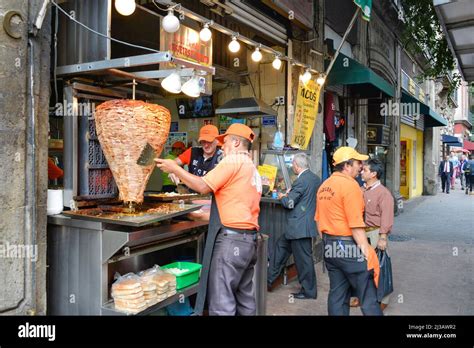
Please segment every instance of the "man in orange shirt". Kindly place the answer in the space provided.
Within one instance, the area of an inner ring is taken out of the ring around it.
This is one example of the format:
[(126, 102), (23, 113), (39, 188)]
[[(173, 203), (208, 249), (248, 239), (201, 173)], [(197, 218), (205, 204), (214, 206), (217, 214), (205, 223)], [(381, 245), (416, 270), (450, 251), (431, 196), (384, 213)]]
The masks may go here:
[(188, 165), (189, 172), (198, 176), (204, 176), (217, 165), (222, 156), (222, 151), (216, 147), (220, 144), (215, 138), (219, 136), (219, 132), (216, 126), (212, 125), (205, 125), (200, 129), (198, 141), (201, 146), (199, 147), (193, 147), (189, 148), (177, 157), (175, 160), (180, 166)]
[(362, 170), (362, 161), (367, 160), (369, 156), (360, 154), (351, 147), (340, 147), (333, 155), (335, 171), (320, 187), (317, 194), (317, 205), (315, 217), (319, 231), (324, 241), (324, 258), (330, 281), (330, 289), (328, 299), (328, 315), (349, 315), (350, 309), (349, 304), (352, 287), (361, 304), (361, 309), (364, 315), (383, 315), (377, 300), (376, 288), (378, 280), (379, 264), (374, 249), (370, 246), (365, 232), (363, 195), (355, 178)]
[(202, 194), (213, 192), (214, 196), (208, 232), (203, 260), (203, 266), (195, 309), (195, 314), (202, 314), (206, 297), (208, 301), (210, 315), (256, 315), (256, 306), (252, 282), (257, 256), (256, 245), (259, 227), (258, 223), (259, 207), (262, 189), (260, 176), (250, 157), (249, 150), (255, 135), (250, 128), (242, 124), (233, 124), (227, 130), (225, 134), (215, 138), (223, 144), (224, 157), (217, 166), (203, 177), (197, 176), (187, 172), (171, 160), (156, 159), (157, 165), (163, 171), (174, 174), (190, 188)]

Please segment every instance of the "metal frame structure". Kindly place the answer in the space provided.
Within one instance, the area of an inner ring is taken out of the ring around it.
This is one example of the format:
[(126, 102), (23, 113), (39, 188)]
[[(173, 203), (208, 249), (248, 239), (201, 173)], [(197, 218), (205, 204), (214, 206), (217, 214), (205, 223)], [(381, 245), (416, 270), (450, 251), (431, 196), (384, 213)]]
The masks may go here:
[[(176, 69), (139, 71), (138, 72), (126, 71), (134, 68), (148, 66), (155, 66), (161, 63), (172, 63), (184, 67), (180, 72), (182, 76), (192, 76), (194, 70), (209, 74), (215, 75), (215, 67), (204, 66), (187, 60), (175, 57), (168, 51), (162, 52), (83, 63), (59, 66), (56, 71), (57, 76), (70, 80), (76, 77), (101, 76), (107, 77), (110, 82), (138, 82), (154, 87), (159, 87), (160, 83), (156, 79), (164, 78)], [(64, 122), (64, 205), (70, 208), (74, 197), (80, 195), (79, 189), (80, 177), (84, 168), (79, 168), (79, 160), (82, 155), (79, 150), (84, 151), (79, 138), (86, 135), (79, 134), (80, 124), (78, 117), (78, 102), (80, 98), (102, 100), (108, 100), (107, 96), (99, 96), (87, 94), (83, 90), (102, 94), (105, 90), (110, 97), (125, 98), (123, 87), (112, 86), (105, 89), (98, 87), (68, 81), (64, 86), (64, 99), (65, 105), (72, 105), (73, 117), (65, 117)]]
[[(134, 56), (97, 61), (63, 66), (59, 66), (56, 72), (58, 76), (67, 76), (88, 73), (98, 73), (113, 69), (131, 68), (149, 65), (155, 65), (161, 63), (172, 63), (192, 69), (200, 70), (213, 75), (215, 74), (215, 68), (202, 65), (180, 58), (174, 57), (171, 52), (167, 51), (161, 52)], [(163, 78), (172, 73), (174, 69), (169, 70), (157, 70), (134, 73), (129, 73), (131, 79), (150, 79)], [(131, 76), (137, 74), (135, 77)]]

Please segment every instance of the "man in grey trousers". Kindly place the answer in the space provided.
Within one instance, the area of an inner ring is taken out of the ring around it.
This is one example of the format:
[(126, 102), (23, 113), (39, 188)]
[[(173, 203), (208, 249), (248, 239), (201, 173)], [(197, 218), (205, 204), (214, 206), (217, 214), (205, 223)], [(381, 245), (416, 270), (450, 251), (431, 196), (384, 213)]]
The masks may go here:
[(303, 153), (299, 153), (294, 156), (293, 163), (293, 171), (299, 176), (294, 182), (290, 191), (285, 195), (279, 193), (280, 202), (288, 211), (287, 223), (285, 233), (278, 241), (275, 252), (275, 261), (274, 266), (269, 268), (268, 285), (270, 286), (280, 274), (287, 261), (291, 254), (294, 255), (299, 281), (301, 285), (301, 290), (297, 293), (291, 294), (298, 299), (316, 299), (317, 295), (317, 285), (312, 252), (312, 238), (316, 237), (316, 225), (314, 219), (316, 207), (316, 196), (317, 190), (321, 182), (318, 176), (311, 172), (309, 168), (309, 159), (307, 155)]

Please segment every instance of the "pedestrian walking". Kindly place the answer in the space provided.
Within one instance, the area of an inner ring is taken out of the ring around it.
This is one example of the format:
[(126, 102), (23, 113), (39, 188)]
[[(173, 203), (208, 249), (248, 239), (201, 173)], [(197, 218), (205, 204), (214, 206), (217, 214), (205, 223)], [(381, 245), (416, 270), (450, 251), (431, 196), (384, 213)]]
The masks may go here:
[(438, 173), (441, 178), (442, 187), (442, 191), (444, 194), (445, 190), (448, 195), (450, 190), (451, 177), (453, 174), (453, 164), (450, 160), (450, 156), (446, 155), (445, 160), (441, 161), (439, 166)]
[(470, 158), (465, 165), (465, 170), (466, 186), (465, 193), (467, 194), (471, 193), (472, 195), (472, 187), (474, 184), (474, 154), (470, 154)]
[(155, 159), (159, 168), (166, 172), (174, 174), (190, 188), (202, 194), (213, 193), (210, 219), (203, 259), (203, 267), (196, 300), (195, 313), (199, 315), (203, 313), (206, 297), (208, 303), (210, 315), (256, 315), (256, 304), (253, 289), (253, 281), (254, 267), (257, 261), (257, 241), (259, 226), (258, 221), (260, 200), (262, 190), (261, 179), (249, 153), (250, 146), (256, 136), (248, 126), (241, 124), (232, 124), (227, 130), (225, 134), (215, 138), (223, 145), (224, 157), (215, 168), (202, 177), (187, 172), (174, 161), (162, 159)]
[(349, 305), (352, 287), (361, 304), (361, 309), (364, 315), (384, 315), (377, 300), (376, 288), (378, 284), (379, 263), (374, 249), (370, 246), (365, 232), (364, 213), (364, 201), (362, 192), (355, 179), (362, 169), (362, 161), (367, 160), (369, 156), (360, 154), (351, 147), (341, 147), (333, 154), (333, 162), (336, 171), (318, 188), (315, 219), (324, 244), (324, 258), (330, 281), (330, 289), (328, 299), (328, 315), (349, 315), (350, 309)]
[(292, 164), (293, 170), (298, 176), (288, 193), (284, 195), (280, 193), (279, 198), (282, 206), (288, 210), (285, 232), (278, 240), (275, 251), (275, 264), (269, 268), (268, 284), (269, 288), (279, 275), (292, 253), (295, 261), (299, 282), (301, 286), (300, 292), (291, 294), (297, 299), (317, 299), (317, 281), (314, 266), (312, 247), (312, 238), (316, 238), (316, 225), (314, 219), (316, 207), (316, 193), (321, 181), (309, 168), (309, 159), (307, 155), (303, 153), (295, 154)]
[(468, 161), (467, 157), (463, 154), (461, 158), (460, 164), (459, 169), (460, 167), (460, 174), (461, 188), (463, 191), (466, 185), (466, 177), (465, 172), (466, 168), (465, 168), (468, 162)]
[(450, 179), (451, 189), (455, 189), (455, 183), (457, 176), (458, 178), (459, 166), (459, 160), (457, 155), (453, 152), (451, 152), (450, 162), (452, 163), (453, 167), (452, 173)]
[[(394, 221), (394, 199), (391, 193), (380, 181), (384, 171), (384, 167), (382, 162), (376, 159), (371, 159), (363, 166), (362, 177), (366, 184), (363, 195), (364, 196), (365, 210), (364, 214), (366, 227), (366, 234), (371, 246), (383, 251), (387, 250), (388, 244), (388, 234), (391, 232)], [(381, 302), (381, 307), (383, 311), (388, 305), (390, 300), (390, 295), (386, 295)]]

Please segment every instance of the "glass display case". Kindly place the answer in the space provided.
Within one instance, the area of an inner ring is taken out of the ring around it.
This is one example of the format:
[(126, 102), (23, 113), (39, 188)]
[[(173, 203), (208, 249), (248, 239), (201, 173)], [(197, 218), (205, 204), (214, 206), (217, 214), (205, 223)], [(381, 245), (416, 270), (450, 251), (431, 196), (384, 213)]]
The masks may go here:
[[(261, 176), (267, 176), (266, 178), (262, 178), (263, 189), (262, 196), (267, 197), (271, 197), (273, 190), (284, 193), (289, 189), (290, 189), (292, 184), (297, 177), (292, 168), (292, 163), (294, 156), (298, 153), (305, 153), (309, 155), (309, 152), (296, 150), (263, 150), (261, 156), (259, 170)], [(272, 173), (273, 168), (273, 174), (266, 175), (261, 173)]]

